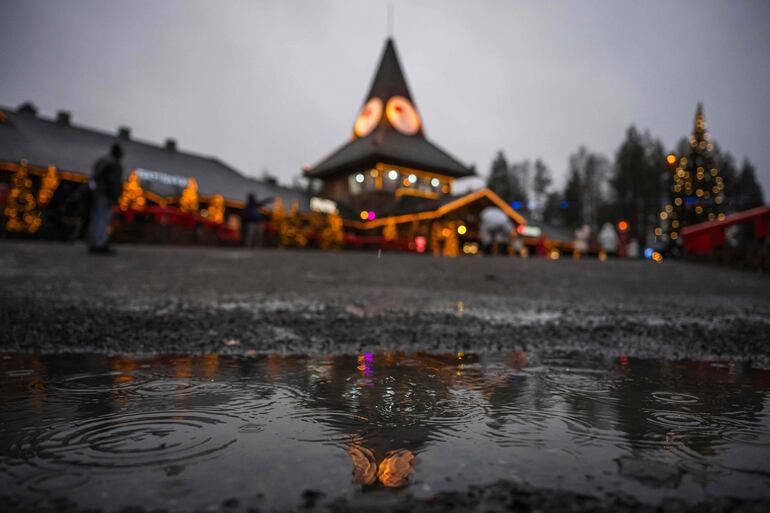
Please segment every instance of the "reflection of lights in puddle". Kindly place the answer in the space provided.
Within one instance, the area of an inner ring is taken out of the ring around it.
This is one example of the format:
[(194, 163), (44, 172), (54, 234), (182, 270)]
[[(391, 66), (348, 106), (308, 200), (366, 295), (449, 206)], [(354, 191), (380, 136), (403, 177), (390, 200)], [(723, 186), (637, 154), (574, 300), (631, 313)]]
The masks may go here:
[(357, 370), (361, 371), (365, 376), (369, 376), (371, 374), (372, 370), (373, 357), (372, 353), (366, 353), (357, 357)]
[(377, 465), (372, 451), (362, 446), (353, 445), (346, 449), (352, 460), (354, 481), (362, 485), (370, 485), (378, 481), (386, 487), (396, 488), (406, 486), (408, 477), (412, 471), (414, 456), (412, 452), (406, 449), (400, 449), (388, 452), (383, 460)]

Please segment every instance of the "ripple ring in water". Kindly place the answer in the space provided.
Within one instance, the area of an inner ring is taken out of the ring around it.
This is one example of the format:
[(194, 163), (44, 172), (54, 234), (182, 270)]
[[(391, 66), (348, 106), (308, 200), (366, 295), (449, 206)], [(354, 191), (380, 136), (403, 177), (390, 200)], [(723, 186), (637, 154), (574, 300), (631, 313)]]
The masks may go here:
[(707, 424), (702, 417), (692, 414), (673, 411), (654, 411), (650, 413), (650, 419), (653, 423), (670, 428), (685, 429), (693, 429), (703, 427)]
[(100, 417), (90, 421), (42, 433), (31, 443), (36, 457), (66, 464), (107, 469), (163, 465), (201, 457), (223, 450), (236, 441), (236, 437), (225, 429), (227, 422), (217, 414), (206, 412), (180, 412), (171, 411), (159, 413), (142, 413), (131, 415), (113, 415)]
[(662, 391), (654, 392), (651, 395), (655, 400), (662, 403), (677, 404), (695, 404), (700, 402), (700, 399), (696, 396), (684, 393), (681, 393)]
[(182, 395), (187, 395), (200, 392), (205, 393), (224, 392), (229, 389), (229, 385), (207, 382), (199, 382), (197, 383), (184, 380), (166, 379), (147, 382), (137, 387), (135, 391), (139, 396), (156, 397), (174, 397)]
[(28, 487), (31, 491), (44, 493), (53, 492), (66, 491), (84, 485), (90, 481), (90, 477), (85, 474), (74, 472), (61, 472), (39, 475), (29, 481)]
[(77, 396), (91, 396), (113, 391), (124, 391), (136, 388), (147, 381), (147, 378), (138, 373), (130, 372), (114, 371), (98, 374), (80, 374), (72, 376), (62, 380), (52, 382), (46, 387), (54, 392), (60, 392), (72, 399), (77, 399)]

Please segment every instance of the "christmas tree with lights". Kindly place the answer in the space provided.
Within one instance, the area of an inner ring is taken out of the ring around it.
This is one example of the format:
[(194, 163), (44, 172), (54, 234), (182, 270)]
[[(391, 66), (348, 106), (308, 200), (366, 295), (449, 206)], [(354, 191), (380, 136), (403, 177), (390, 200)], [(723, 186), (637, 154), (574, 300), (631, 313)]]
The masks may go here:
[(291, 202), (291, 205), (288, 214), (284, 215), (279, 226), (279, 247), (305, 247), (307, 244), (307, 239), (301, 218), (299, 213), (297, 200)]
[(216, 194), (211, 197), (208, 208), (208, 218), (212, 221), (221, 225), (224, 221), (225, 209), (225, 201), (223, 196), (219, 194)]
[(655, 230), (656, 236), (673, 244), (678, 244), (682, 228), (700, 223), (724, 218), (725, 203), (724, 182), (719, 173), (716, 161), (715, 148), (704, 117), (702, 104), (698, 102), (693, 132), (690, 136), (687, 148), (683, 155), (669, 155), (667, 160), (672, 169), (668, 201), (659, 214), (660, 224)]
[(342, 218), (337, 213), (331, 213), (326, 218), (327, 224), (321, 234), (321, 238), (320, 245), (321, 249), (330, 250), (336, 250), (341, 248), (344, 240), (343, 223)]
[(38, 203), (42, 208), (51, 200), (60, 182), (57, 170), (55, 166), (52, 165), (48, 167), (45, 175), (41, 178), (41, 185), (38, 194)]
[(182, 212), (190, 214), (199, 214), (199, 196), (197, 182), (194, 178), (189, 178), (188, 183), (184, 190), (180, 199), (179, 207)]
[(40, 213), (37, 209), (37, 203), (32, 192), (32, 181), (29, 176), (26, 162), (24, 160), (21, 165), (14, 174), (11, 182), (11, 186), (5, 208), (4, 213), (6, 220), (6, 230), (10, 232), (33, 234), (38, 230), (41, 224), (41, 218)]
[(123, 185), (123, 190), (118, 202), (120, 209), (124, 211), (131, 209), (134, 210), (141, 210), (146, 204), (146, 199), (137, 174), (136, 171), (132, 171), (127, 181)]

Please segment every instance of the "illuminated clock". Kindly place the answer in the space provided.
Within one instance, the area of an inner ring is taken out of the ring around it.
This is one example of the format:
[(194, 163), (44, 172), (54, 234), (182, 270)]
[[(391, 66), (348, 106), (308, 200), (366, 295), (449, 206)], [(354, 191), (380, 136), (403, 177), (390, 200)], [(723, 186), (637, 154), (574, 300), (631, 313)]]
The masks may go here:
[(391, 125), (400, 132), (406, 135), (414, 135), (420, 130), (420, 119), (414, 107), (409, 100), (401, 96), (394, 96), (388, 100), (386, 108), (386, 116)]
[(364, 137), (370, 134), (379, 123), (382, 117), (383, 109), (383, 103), (381, 99), (377, 98), (372, 98), (362, 108), (355, 122), (354, 129), (355, 136)]

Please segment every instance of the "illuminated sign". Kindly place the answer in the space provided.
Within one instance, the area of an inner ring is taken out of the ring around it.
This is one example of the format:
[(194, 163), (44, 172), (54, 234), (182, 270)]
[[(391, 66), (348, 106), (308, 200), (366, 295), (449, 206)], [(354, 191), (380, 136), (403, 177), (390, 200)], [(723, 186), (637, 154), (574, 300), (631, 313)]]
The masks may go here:
[(188, 186), (188, 178), (177, 175), (173, 175), (157, 171), (149, 170), (141, 168), (137, 168), (136, 171), (138, 178), (143, 181), (151, 181), (161, 183), (167, 185), (177, 186), (183, 188)]
[(525, 237), (539, 237), (543, 230), (539, 227), (527, 225), (518, 225), (516, 232)]
[(328, 214), (336, 214), (338, 210), (336, 202), (327, 199), (316, 197), (311, 197), (310, 202), (310, 209), (313, 211)]

